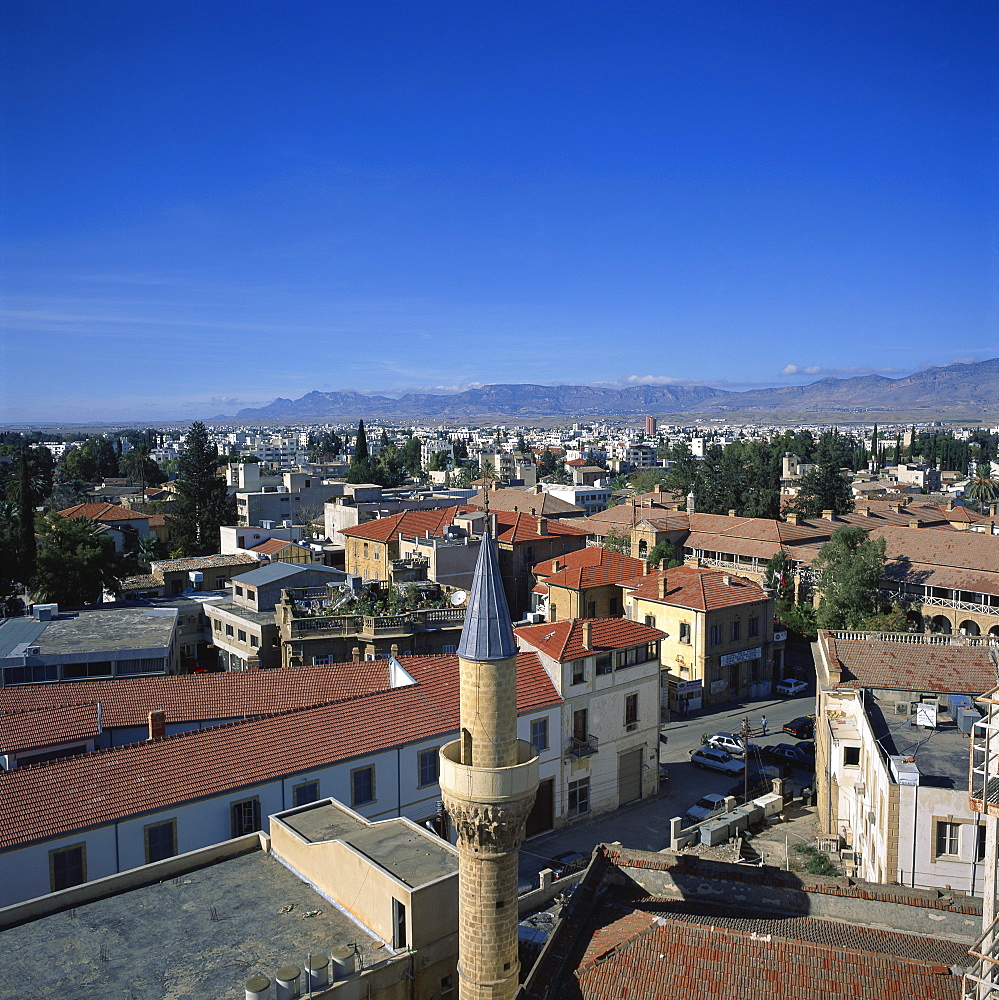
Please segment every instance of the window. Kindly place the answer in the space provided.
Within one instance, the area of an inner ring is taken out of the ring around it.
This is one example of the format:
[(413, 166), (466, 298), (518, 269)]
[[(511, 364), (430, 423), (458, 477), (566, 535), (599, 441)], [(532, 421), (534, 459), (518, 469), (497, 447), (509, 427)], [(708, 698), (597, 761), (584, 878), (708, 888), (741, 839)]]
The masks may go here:
[(439, 748), (435, 748), (419, 751), (418, 758), (419, 788), (435, 784), (439, 778)]
[(363, 545), (363, 557), (368, 559), (369, 551), (369, 547), (366, 541)]
[(245, 630), (239, 629), (237, 632), (237, 637), (238, 641), (242, 643), (246, 643), (247, 639), (247, 635)]
[(710, 645), (718, 645), (721, 641), (721, 627), (718, 625), (712, 625), (710, 628)]
[[(633, 647), (626, 650), (617, 651), (617, 668), (620, 669), (634, 665), (639, 662), (639, 647)], [(644, 653), (644, 646), (641, 651)]]
[(374, 768), (370, 766), (356, 769), (351, 772), (351, 806), (363, 805), (374, 801), (375, 797)]
[(585, 659), (571, 660), (571, 683), (574, 685), (583, 683), (585, 680)]
[(254, 798), (233, 802), (230, 807), (231, 815), (231, 836), (234, 838), (255, 832), (260, 829), (260, 807), (259, 798)]
[(936, 826), (936, 856), (957, 856), (959, 852), (959, 840), (960, 824), (948, 821), (937, 821)]
[(584, 815), (589, 812), (590, 779), (588, 777), (568, 783), (568, 816), (573, 817)]
[(177, 854), (176, 820), (170, 820), (145, 826), (144, 831), (146, 865), (172, 857)]
[(612, 659), (610, 653), (596, 655), (596, 673), (598, 676), (608, 674), (612, 672)]
[(609, 603), (609, 615), (613, 618), (621, 615), (620, 607), (620, 598), (616, 597), (611, 597)]
[(630, 730), (636, 728), (638, 723), (638, 694), (628, 694), (625, 699), (625, 713), (624, 722), (626, 729)]
[(679, 628), (679, 642), (686, 644), (691, 644), (691, 623), (681, 622)]
[(844, 746), (843, 753), (843, 762), (845, 766), (860, 766), (860, 747)]
[(656, 619), (654, 615), (645, 615), (644, 620), (644, 625), (655, 628), (656, 626)]
[(407, 943), (406, 929), (406, 905), (393, 897), (392, 902), (393, 937), (392, 942), (392, 947), (397, 950), (405, 948)]
[(235, 594), (240, 597), (244, 596), (244, 590), (242, 586), (236, 583), (235, 588)]
[(254, 635), (250, 635), (250, 646), (255, 648), (259, 646), (260, 641), (259, 637)]
[[(447, 655), (452, 655), (456, 653), (457, 649), (457, 644), (446, 644), (442, 646), (442, 654)], [(410, 655), (412, 654), (404, 653), (404, 655)]]
[(659, 642), (653, 642), (646, 645), (645, 656), (646, 661), (658, 660), (659, 656)]
[(213, 625), (214, 631), (218, 632), (222, 632), (222, 622), (219, 620), (213, 620)]
[(754, 616), (749, 619), (748, 626), (748, 637), (757, 637), (760, 633), (760, 629), (759, 625), (760, 621), (759, 617)]
[(558, 621), (558, 615), (557, 606), (553, 602), (550, 606), (550, 614), (549, 621)]
[(453, 974), (450, 974), (441, 978), (441, 994), (444, 995), (452, 992), (454, 987), (454, 981)]
[(548, 749), (549, 744), (548, 729), (548, 721), (547, 717), (531, 720), (531, 744), (539, 752)]
[(51, 891), (57, 891), (87, 882), (86, 869), (86, 846), (83, 842), (66, 848), (49, 851), (49, 862)]
[(257, 592), (250, 588), (246, 588), (246, 595), (247, 599), (255, 603), (257, 598)]
[(587, 605), (587, 618), (596, 618), (596, 601), (590, 601)]
[(975, 860), (979, 862), (984, 861), (986, 856), (986, 850), (987, 828), (983, 823), (977, 827), (976, 859)]
[(293, 804), (295, 807), (302, 806), (319, 800), (319, 780), (312, 780), (293, 786)]
[(731, 623), (731, 642), (739, 641), (741, 637), (741, 620), (736, 620)]
[(215, 580), (215, 590), (224, 590), (228, 579), (224, 576), (217, 576)]
[(230, 624), (225, 624), (225, 634), (231, 637), (234, 633), (234, 627)]

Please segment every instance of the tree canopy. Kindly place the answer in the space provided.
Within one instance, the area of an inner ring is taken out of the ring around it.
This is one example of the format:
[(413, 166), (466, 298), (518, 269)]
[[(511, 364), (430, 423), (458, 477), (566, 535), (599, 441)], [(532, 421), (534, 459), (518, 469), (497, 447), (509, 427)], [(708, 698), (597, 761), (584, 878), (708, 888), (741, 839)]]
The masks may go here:
[(220, 543), (219, 527), (236, 522), (236, 505), (234, 496), (230, 498), (225, 480), (216, 476), (218, 461), (217, 447), (209, 442), (207, 429), (202, 421), (191, 425), (185, 441), (185, 449), (178, 462), (178, 477), (175, 484), (177, 495), (171, 518), (172, 554), (182, 557), (204, 555), (218, 551)]
[(50, 513), (41, 528), (36, 570), (31, 589), (37, 600), (71, 606), (97, 603), (105, 590), (115, 595), (120, 592), (120, 564), (111, 538), (101, 532), (99, 526), (86, 519), (72, 519)]
[(812, 566), (821, 572), (821, 597), (816, 618), (818, 628), (833, 629), (858, 629), (868, 627), (867, 622), (882, 611), (882, 601), (878, 587), (884, 575), (886, 546), (885, 539), (870, 539), (862, 527), (855, 525), (845, 525), (833, 531), (828, 542), (824, 544)]

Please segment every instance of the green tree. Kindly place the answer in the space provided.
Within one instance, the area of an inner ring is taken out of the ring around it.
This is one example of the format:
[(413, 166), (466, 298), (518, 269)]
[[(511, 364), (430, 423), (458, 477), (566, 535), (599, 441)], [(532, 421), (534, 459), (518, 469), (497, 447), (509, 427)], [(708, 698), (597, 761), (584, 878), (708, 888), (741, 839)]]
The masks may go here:
[(411, 436), (399, 450), (400, 456), (404, 467), (409, 474), (414, 477), (419, 477), (422, 473), (422, 441), (417, 437)]
[(978, 502), (980, 508), (993, 502), (999, 494), (999, 487), (992, 472), (990, 463), (980, 461), (976, 463), (974, 475), (970, 479), (965, 489), (966, 496)]
[(601, 542), (601, 546), (606, 549), (623, 554), (630, 555), (631, 551), (631, 540), (630, 533), (616, 529), (611, 529), (603, 538)]
[(646, 469), (635, 474), (630, 481), (633, 488), (640, 494), (655, 492), (664, 489), (668, 489), (669, 475), (664, 469)]
[(32, 591), (36, 600), (70, 606), (97, 603), (105, 590), (115, 595), (120, 594), (120, 564), (115, 552), (113, 541), (95, 523), (85, 519), (72, 519), (51, 513), (45, 520), (41, 529), (36, 572), (32, 585)]
[(207, 429), (202, 421), (191, 425), (185, 441), (185, 449), (179, 460), (179, 473), (175, 484), (177, 496), (170, 521), (173, 544), (172, 554), (180, 556), (193, 556), (206, 555), (217, 551), (220, 543), (219, 528), (223, 525), (236, 523), (236, 499), (229, 496), (225, 480), (217, 477), (218, 452), (216, 446), (209, 442)]
[(522, 454), (526, 454), (528, 449), (526, 442), (522, 433), (518, 433), (516, 448), (516, 450)]
[(433, 452), (428, 461), (427, 466), (427, 471), (445, 471), (448, 467), (449, 462), (447, 453), (443, 450)]
[(565, 471), (564, 461), (562, 457), (547, 448), (542, 454), (539, 462), (538, 473), (540, 478), (546, 478), (554, 476), (561, 472)]
[(361, 462), (369, 457), (369, 451), (366, 433), (363, 420), (360, 420), (358, 426), (355, 442), (353, 462)]
[(816, 468), (805, 474), (800, 481), (798, 493), (788, 510), (806, 516), (817, 516), (830, 509), (836, 516), (853, 511), (854, 502), (850, 483), (841, 471), (846, 463), (842, 436), (830, 431), (823, 435), (816, 450)]
[(768, 561), (764, 571), (764, 579), (766, 584), (773, 589), (775, 600), (775, 607), (779, 615), (783, 616), (784, 610), (794, 602), (794, 564), (783, 549), (779, 549)]
[(823, 545), (813, 564), (814, 568), (821, 572), (821, 597), (816, 618), (818, 627), (828, 629), (861, 629), (869, 618), (882, 612), (879, 585), (884, 575), (886, 544), (884, 539), (871, 540), (861, 526), (845, 525), (833, 531), (828, 542)]

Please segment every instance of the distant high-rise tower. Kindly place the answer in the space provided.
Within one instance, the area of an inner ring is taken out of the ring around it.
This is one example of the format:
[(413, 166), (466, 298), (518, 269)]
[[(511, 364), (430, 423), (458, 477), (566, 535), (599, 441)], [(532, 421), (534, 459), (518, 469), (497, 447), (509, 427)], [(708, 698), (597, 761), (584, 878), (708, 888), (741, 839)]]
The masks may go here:
[(442, 747), (440, 785), (446, 810), (457, 831), (459, 855), (459, 971), (461, 1000), (512, 1000), (519, 988), (518, 929), (518, 850), (538, 785), (538, 759), (534, 747), (517, 739), (516, 646), (493, 539), (488, 533), (483, 538), (471, 588), (458, 654), (460, 667), (460, 738)]
[(657, 419), (653, 416), (648, 415), (645, 419), (645, 433), (647, 436), (654, 437), (657, 433), (658, 424), (657, 423)]

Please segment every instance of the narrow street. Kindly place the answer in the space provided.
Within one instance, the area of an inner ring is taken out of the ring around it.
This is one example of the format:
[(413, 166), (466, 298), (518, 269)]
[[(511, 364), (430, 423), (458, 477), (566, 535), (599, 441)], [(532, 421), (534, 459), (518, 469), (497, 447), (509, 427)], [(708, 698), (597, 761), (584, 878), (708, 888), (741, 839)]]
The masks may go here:
[[(657, 852), (668, 845), (669, 821), (673, 816), (681, 816), (705, 793), (727, 794), (740, 779), (699, 768), (690, 763), (690, 751), (702, 745), (701, 734), (738, 733), (744, 718), (748, 718), (751, 729), (751, 742), (763, 745), (798, 742), (794, 737), (782, 732), (780, 727), (795, 718), (814, 714), (814, 680), (810, 680), (808, 690), (795, 698), (772, 697), (748, 702), (735, 702), (664, 725), (659, 760), (669, 776), (661, 785), (658, 795), (528, 841), (521, 849), (520, 871), (522, 879), (536, 877), (536, 873), (549, 866), (550, 859), (565, 851), (576, 851), (587, 857), (597, 843), (618, 841), (630, 847)], [(814, 781), (810, 771), (795, 770), (795, 792)], [(767, 737), (761, 735), (761, 716), (767, 716)]]

